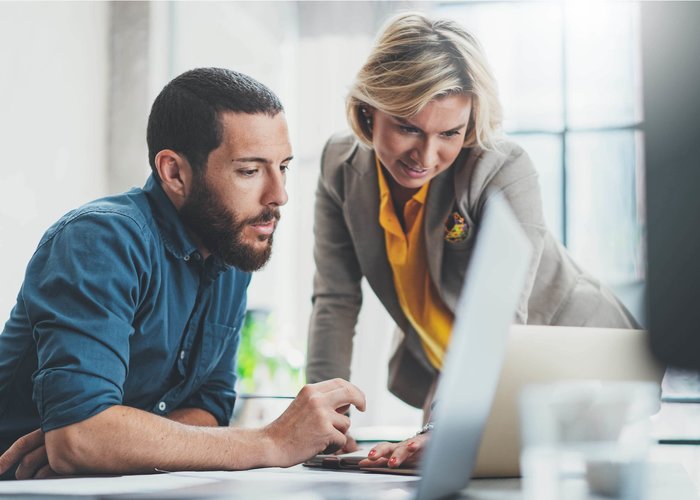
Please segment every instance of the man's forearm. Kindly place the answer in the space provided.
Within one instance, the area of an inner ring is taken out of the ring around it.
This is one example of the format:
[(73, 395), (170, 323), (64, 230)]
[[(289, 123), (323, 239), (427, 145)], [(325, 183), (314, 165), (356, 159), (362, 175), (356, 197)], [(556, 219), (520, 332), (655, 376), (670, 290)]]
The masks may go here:
[[(97, 473), (141, 473), (152, 472), (156, 469), (167, 470), (237, 470), (270, 465), (269, 456), (273, 447), (264, 430), (197, 427), (160, 417), (141, 410), (123, 406), (114, 406), (84, 421), (47, 432), (45, 437), (48, 456), (52, 469), (62, 474)], [(206, 419), (201, 413), (182, 411), (176, 417), (196, 416), (195, 420)]]
[(198, 408), (183, 408), (181, 409), (177, 409), (173, 411), (166, 416), (169, 419), (183, 424), (197, 426), (202, 426), (215, 427), (219, 425), (215, 417), (208, 411)]

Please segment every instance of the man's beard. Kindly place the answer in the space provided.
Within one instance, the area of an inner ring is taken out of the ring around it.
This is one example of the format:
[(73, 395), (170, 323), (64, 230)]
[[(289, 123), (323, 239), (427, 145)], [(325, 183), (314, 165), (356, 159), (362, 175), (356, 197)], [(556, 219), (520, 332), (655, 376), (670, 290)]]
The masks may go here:
[(243, 231), (246, 225), (264, 223), (279, 219), (281, 215), (279, 209), (267, 207), (258, 215), (241, 221), (236, 213), (225, 206), (221, 200), (209, 187), (203, 177), (194, 181), (193, 188), (180, 210), (180, 215), (187, 228), (195, 234), (209, 251), (221, 259), (227, 264), (248, 272), (259, 270), (267, 263), (271, 255), (272, 249), (273, 235), (258, 235), (258, 241), (267, 241), (267, 245), (261, 250), (257, 250), (243, 241)]

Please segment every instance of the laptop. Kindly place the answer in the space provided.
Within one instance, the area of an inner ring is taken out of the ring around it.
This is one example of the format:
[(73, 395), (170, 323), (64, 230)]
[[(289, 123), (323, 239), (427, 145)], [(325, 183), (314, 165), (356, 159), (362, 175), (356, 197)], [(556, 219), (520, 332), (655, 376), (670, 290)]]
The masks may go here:
[(649, 336), (646, 331), (638, 330), (527, 325), (512, 325), (510, 329), (504, 360), (491, 412), (486, 426), (473, 477), (519, 477), (520, 442), (518, 400), (521, 391), (526, 385), (564, 380), (637, 380), (654, 382), (660, 385), (665, 369), (653, 357), (649, 348)]
[[(474, 469), (481, 439), (491, 408), (500, 374), (508, 334), (518, 299), (522, 291), (531, 253), (530, 244), (508, 205), (499, 193), (494, 193), (488, 199), (457, 307), (449, 348), (445, 358), (436, 396), (434, 415), (435, 426), (420, 465), (421, 478), (414, 495), (417, 500), (435, 499), (455, 494), (466, 487)], [(340, 469), (353, 469), (352, 460), (344, 461), (327, 456), (318, 456), (304, 465)], [(397, 472), (416, 472), (393, 469)]]

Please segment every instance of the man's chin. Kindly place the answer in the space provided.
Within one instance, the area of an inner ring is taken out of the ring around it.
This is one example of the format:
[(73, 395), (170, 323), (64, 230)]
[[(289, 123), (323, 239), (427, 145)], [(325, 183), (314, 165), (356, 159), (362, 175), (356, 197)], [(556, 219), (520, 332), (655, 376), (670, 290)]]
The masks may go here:
[(236, 252), (223, 259), (229, 265), (234, 266), (243, 271), (248, 272), (252, 272), (257, 271), (264, 267), (270, 259), (272, 250), (271, 237), (266, 237), (266, 242), (263, 246), (260, 241), (253, 245), (245, 245), (244, 250)]

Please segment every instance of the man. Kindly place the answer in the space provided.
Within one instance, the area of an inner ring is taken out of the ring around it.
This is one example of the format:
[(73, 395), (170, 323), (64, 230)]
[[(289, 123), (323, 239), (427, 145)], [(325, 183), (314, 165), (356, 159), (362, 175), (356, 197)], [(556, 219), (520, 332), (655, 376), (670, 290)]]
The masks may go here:
[(364, 410), (364, 395), (353, 385), (338, 379), (304, 387), (290, 406), (276, 421), (262, 429), (227, 428), (234, 404), (235, 359), (250, 273), (268, 262), (280, 206), (286, 203), (285, 176), (292, 157), (283, 107), (272, 91), (250, 77), (228, 70), (209, 68), (189, 71), (172, 80), (155, 99), (148, 122), (149, 160), (153, 173), (143, 188), (95, 201), (67, 214), (46, 232), (30, 262), (16, 304), (0, 338), (0, 447), (0, 472), (25, 479), (59, 474), (151, 472), (156, 469), (239, 469), (296, 464), (330, 446), (344, 446), (349, 419), (344, 415), (350, 404)]

